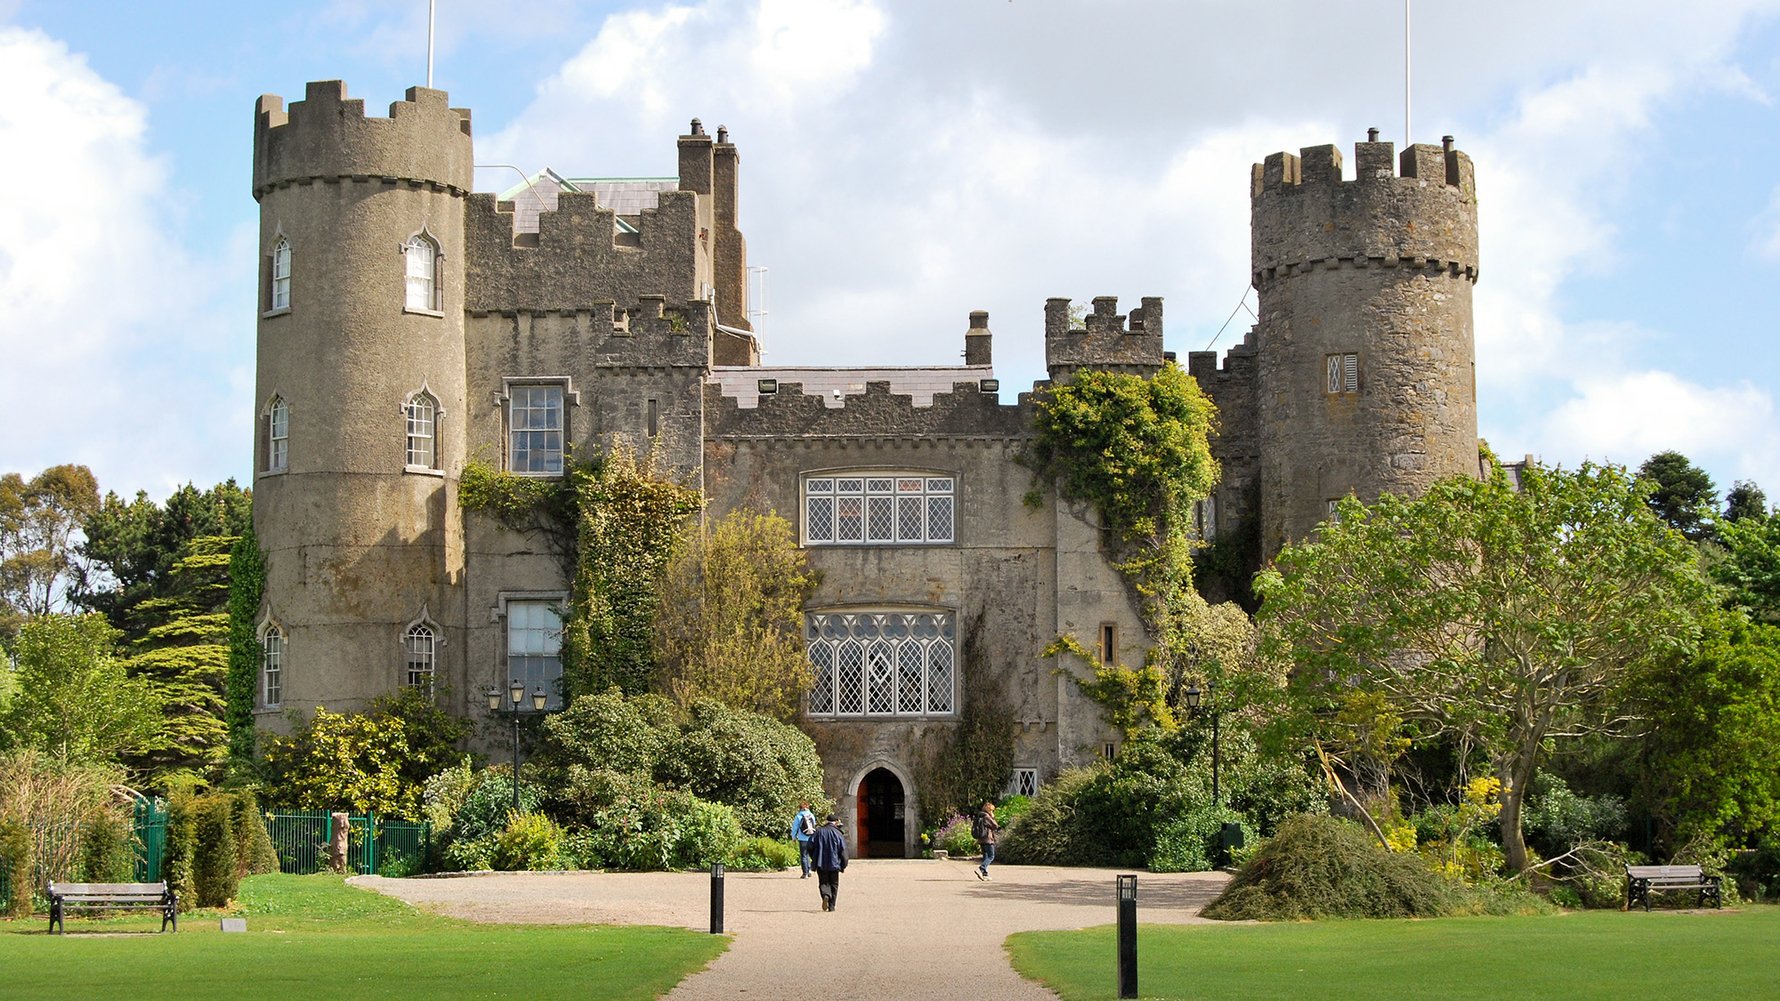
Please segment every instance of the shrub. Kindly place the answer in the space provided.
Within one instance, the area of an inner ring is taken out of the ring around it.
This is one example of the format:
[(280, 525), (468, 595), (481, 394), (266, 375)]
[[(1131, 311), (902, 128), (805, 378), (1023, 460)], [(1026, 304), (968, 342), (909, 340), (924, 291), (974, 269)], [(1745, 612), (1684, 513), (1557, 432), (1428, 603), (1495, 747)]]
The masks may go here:
[(1033, 801), (1031, 797), (1016, 794), (1008, 796), (997, 804), (997, 820), (1003, 828), (1008, 827), (1030, 811)]
[(1523, 819), (1523, 827), (1529, 846), (1545, 857), (1556, 857), (1585, 842), (1618, 840), (1624, 833), (1627, 825), (1627, 812), (1624, 799), (1611, 793), (1592, 797), (1575, 794), (1561, 777), (1542, 773), (1535, 780), (1529, 794)]
[(1094, 850), (1091, 844), (1092, 833), (1077, 823), (1074, 810), (1076, 801), (1082, 790), (1095, 781), (1105, 768), (1104, 764), (1066, 771), (1041, 790), (1028, 811), (1016, 822), (1004, 828), (998, 846), (998, 861), (1015, 864), (1060, 865), (1088, 864), (1079, 860)]
[(1202, 913), (1207, 917), (1222, 920), (1296, 920), (1332, 917), (1428, 917), (1454, 913), (1460, 902), (1454, 886), (1425, 867), (1418, 856), (1388, 852), (1355, 823), (1330, 816), (1303, 815), (1286, 820), (1240, 871), (1222, 893)]
[(192, 878), (196, 894), (195, 905), (199, 907), (225, 907), (238, 891), (240, 857), (235, 840), (233, 815), (234, 797), (226, 794), (201, 797), (192, 806), (195, 849), (192, 859)]
[(170, 797), (167, 814), (160, 880), (166, 882), (177, 898), (182, 913), (196, 907), (195, 856), (198, 848), (195, 806), (199, 797), (186, 793)]
[(673, 870), (701, 867), (727, 859), (744, 837), (733, 811), (726, 805), (707, 802), (685, 792), (652, 789), (640, 795), (621, 798), (603, 811), (589, 831), (590, 837), (577, 845), (601, 868), (644, 871)]
[(492, 856), (493, 868), (503, 871), (548, 870), (564, 868), (562, 856), (562, 830), (552, 821), (541, 813), (524, 812), (511, 814), (505, 828), (496, 836)]
[(971, 833), (972, 819), (962, 814), (954, 814), (934, 832), (931, 838), (931, 848), (938, 850), (946, 850), (951, 856), (963, 857), (977, 852), (978, 846)]
[[(475, 840), (499, 833), (507, 826), (509, 815), (513, 813), (513, 784), (510, 770), (503, 766), (493, 766), (483, 770), (458, 812), (453, 825), (454, 839)], [(538, 789), (522, 780), (519, 787), (520, 813), (537, 812), (542, 797)]]
[(4, 903), (6, 916), (15, 918), (28, 917), (32, 910), (34, 877), (31, 861), (31, 840), (29, 832), (22, 824), (8, 820), (0, 820), (0, 870), (4, 871), (9, 883), (9, 894)]
[(1228, 808), (1208, 804), (1166, 821), (1158, 828), (1155, 846), (1149, 861), (1149, 868), (1156, 872), (1190, 872), (1209, 871), (1215, 867), (1223, 823), (1237, 823), (1242, 827), (1244, 844), (1255, 842), (1257, 835), (1240, 814)]
[(120, 811), (103, 811), (90, 817), (80, 833), (79, 859), (75, 868), (80, 880), (88, 882), (132, 882), (134, 874), (134, 831), (130, 819)]
[(492, 870), (496, 836), (490, 835), (477, 839), (455, 839), (446, 844), (440, 852), (445, 871), (468, 872)]
[(237, 870), (239, 876), (279, 872), (279, 861), (258, 804), (257, 796), (249, 790), (232, 794), (232, 820), (236, 847), (238, 855)]
[(664, 750), (679, 736), (680, 711), (664, 697), (645, 695), (627, 699), (614, 688), (602, 694), (578, 696), (566, 709), (545, 719), (542, 726), (546, 761), (557, 767), (579, 766), (632, 774), (652, 774)]
[(826, 803), (821, 782), (822, 764), (811, 739), (800, 730), (772, 718), (736, 709), (710, 699), (697, 699), (689, 706), (687, 724), (677, 739), (663, 749), (654, 778), (668, 788), (683, 790), (704, 800), (730, 806), (744, 833), (762, 836), (777, 835), (800, 802)]
[(742, 841), (736, 846), (725, 864), (729, 869), (739, 871), (778, 871), (799, 864), (799, 852), (795, 842), (784, 839), (765, 837), (754, 837)]
[(1727, 867), (1727, 873), (1735, 878), (1743, 895), (1754, 900), (1771, 900), (1780, 896), (1780, 835), (1770, 835), (1759, 841), (1754, 849), (1737, 855)]

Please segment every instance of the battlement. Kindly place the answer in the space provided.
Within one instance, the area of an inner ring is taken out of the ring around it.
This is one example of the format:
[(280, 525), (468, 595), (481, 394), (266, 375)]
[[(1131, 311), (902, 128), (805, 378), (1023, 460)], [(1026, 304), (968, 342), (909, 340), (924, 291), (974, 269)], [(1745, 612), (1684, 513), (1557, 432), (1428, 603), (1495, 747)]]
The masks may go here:
[(391, 103), (388, 118), (366, 117), (362, 99), (347, 99), (345, 85), (338, 80), (308, 83), (304, 99), (285, 107), (282, 97), (263, 94), (256, 103), (252, 194), (256, 200), (274, 188), (290, 184), (376, 180), (441, 188), (462, 196), (472, 187), (473, 156), (469, 110), (449, 107), (446, 91), (418, 87), (408, 88), (405, 100)]
[(1164, 362), (1163, 345), (1163, 310), (1161, 297), (1143, 297), (1141, 306), (1126, 316), (1117, 313), (1117, 297), (1099, 296), (1092, 300), (1092, 311), (1083, 316), (1081, 326), (1075, 326), (1070, 315), (1072, 301), (1067, 298), (1048, 298), (1045, 308), (1045, 337), (1047, 368), (1053, 380), (1061, 380), (1068, 372), (1082, 368), (1105, 369), (1149, 374), (1159, 369)]
[(1251, 168), (1252, 275), (1257, 288), (1278, 278), (1320, 270), (1343, 268), (1403, 268), (1475, 282), (1477, 275), (1477, 212), (1474, 170), (1469, 157), (1454, 147), (1449, 136), (1441, 146), (1417, 144), (1395, 156), (1392, 143), (1376, 141), (1375, 129), (1370, 140), (1355, 144), (1356, 177), (1344, 179), (1341, 152), (1333, 145), (1303, 148), (1298, 155), (1279, 151)]
[(708, 440), (768, 440), (781, 449), (801, 442), (816, 443), (838, 439), (909, 440), (930, 444), (941, 439), (996, 441), (1023, 440), (1031, 435), (1034, 413), (1031, 393), (1021, 393), (1015, 405), (1002, 405), (996, 393), (982, 391), (977, 381), (957, 381), (949, 392), (934, 393), (929, 405), (919, 407), (911, 394), (892, 392), (889, 380), (867, 381), (864, 394), (844, 394), (837, 406), (821, 394), (805, 394), (802, 382), (780, 382), (773, 394), (758, 396), (754, 406), (745, 408), (716, 381), (705, 384), (705, 409)]
[(643, 296), (663, 296), (673, 300), (704, 299), (700, 276), (709, 272), (708, 253), (701, 242), (699, 196), (689, 190), (662, 192), (656, 208), (642, 211), (636, 236), (619, 241), (614, 210), (600, 207), (591, 193), (562, 191), (555, 210), (539, 213), (537, 233), (514, 234), (514, 206), (497, 202), (494, 194), (476, 193), (467, 200), (466, 241), (470, 275), (466, 309), (584, 310), (603, 300), (636, 301)]

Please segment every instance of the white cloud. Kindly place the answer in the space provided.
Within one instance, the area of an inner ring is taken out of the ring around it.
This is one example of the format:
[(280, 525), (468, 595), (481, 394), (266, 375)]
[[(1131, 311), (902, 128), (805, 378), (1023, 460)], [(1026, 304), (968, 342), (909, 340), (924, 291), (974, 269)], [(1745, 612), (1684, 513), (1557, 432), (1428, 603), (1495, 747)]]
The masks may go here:
[(1754, 225), (1757, 231), (1752, 248), (1755, 253), (1767, 260), (1780, 261), (1780, 187), (1776, 187), (1771, 194), (1768, 205), (1755, 218)]
[(1542, 441), (1549, 454), (1610, 459), (1633, 467), (1655, 452), (1674, 449), (1707, 468), (1731, 471), (1722, 488), (1732, 479), (1752, 479), (1767, 483), (1780, 482), (1780, 444), (1771, 432), (1776, 408), (1770, 393), (1747, 382), (1718, 386), (1700, 386), (1658, 369), (1582, 377), (1576, 382), (1575, 395), (1552, 410), (1542, 421)]
[(220, 276), (205, 274), (182, 249), (165, 205), (169, 189), (166, 164), (146, 149), (146, 111), (60, 43), (36, 32), (0, 26), (0, 115), (0, 236), (0, 391), (0, 469), (27, 472), (70, 460), (91, 465), (103, 486), (164, 492), (178, 481), (237, 466), (217, 459), (218, 441), (234, 446), (243, 435), (227, 398), (205, 383), (222, 342), (222, 328), (207, 311), (207, 292)]

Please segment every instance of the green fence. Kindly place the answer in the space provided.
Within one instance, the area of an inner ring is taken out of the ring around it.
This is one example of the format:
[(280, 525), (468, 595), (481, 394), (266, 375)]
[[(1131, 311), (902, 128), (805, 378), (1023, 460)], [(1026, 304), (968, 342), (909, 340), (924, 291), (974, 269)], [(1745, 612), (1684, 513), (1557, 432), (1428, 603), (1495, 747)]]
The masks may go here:
[[(373, 812), (364, 816), (349, 817), (347, 859), (349, 867), (357, 874), (405, 874), (422, 871), (425, 865), (430, 831), (426, 823), (379, 821)], [(293, 874), (311, 874), (327, 868), (327, 852), (334, 833), (332, 815), (329, 811), (268, 811), (265, 815), (267, 830), (279, 859), (280, 871)]]
[(133, 817), (135, 858), (134, 863), (134, 879), (138, 882), (155, 882), (160, 880), (166, 840), (167, 808), (166, 802), (155, 797), (136, 800)]

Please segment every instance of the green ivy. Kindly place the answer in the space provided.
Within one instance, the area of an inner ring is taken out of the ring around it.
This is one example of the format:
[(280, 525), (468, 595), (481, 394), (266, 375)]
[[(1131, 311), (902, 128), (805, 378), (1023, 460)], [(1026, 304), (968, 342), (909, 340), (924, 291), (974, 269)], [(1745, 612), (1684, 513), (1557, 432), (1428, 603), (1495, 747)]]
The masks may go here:
[(458, 485), (458, 501), (463, 510), (486, 513), (505, 527), (523, 534), (544, 534), (566, 562), (573, 553), (578, 519), (577, 484), (587, 476), (597, 474), (597, 464), (572, 461), (565, 463), (565, 474), (560, 477), (523, 476), (499, 469), (481, 460), (470, 460), (465, 466)]
[(1127, 732), (1147, 720), (1171, 727), (1165, 679), (1179, 672), (1171, 668), (1189, 658), (1199, 611), (1204, 605), (1193, 585), (1192, 505), (1207, 496), (1221, 474), (1208, 442), (1216, 424), (1216, 408), (1191, 377), (1170, 361), (1151, 377), (1094, 370), (1078, 372), (1070, 383), (1053, 387), (1038, 397), (1034, 441), (1025, 458), (1039, 481), (1027, 496), (1028, 503), (1042, 502), (1044, 483), (1054, 483), (1063, 498), (1093, 504), (1105, 531), (1104, 544), (1139, 602), (1156, 644), (1139, 668), (1100, 663), (1073, 637), (1061, 637), (1045, 653), (1073, 653), (1094, 667), (1093, 679), (1077, 679), (1084, 692), (1107, 708), (1114, 722)]
[(654, 628), (657, 585), (673, 554), (685, 520), (702, 507), (699, 491), (659, 477), (651, 466), (627, 450), (615, 448), (595, 470), (573, 478), (577, 531), (569, 612), (563, 627), (564, 700), (617, 687), (628, 696), (647, 692), (655, 675)]
[(943, 732), (917, 759), (917, 785), (922, 789), (923, 811), (928, 822), (937, 822), (954, 813), (972, 813), (987, 801), (998, 799), (1014, 766), (1015, 717), (996, 674), (989, 670), (979, 640), (986, 633), (981, 624), (982, 613), (976, 612), (966, 626), (961, 654), (962, 708), (957, 726)]
[(251, 523), (236, 541), (230, 552), (228, 614), (228, 660), (225, 697), (231, 767), (238, 772), (246, 772), (253, 766), (255, 738), (253, 712), (261, 651), (256, 632), (256, 622), (265, 586), (265, 567)]

